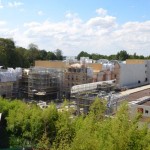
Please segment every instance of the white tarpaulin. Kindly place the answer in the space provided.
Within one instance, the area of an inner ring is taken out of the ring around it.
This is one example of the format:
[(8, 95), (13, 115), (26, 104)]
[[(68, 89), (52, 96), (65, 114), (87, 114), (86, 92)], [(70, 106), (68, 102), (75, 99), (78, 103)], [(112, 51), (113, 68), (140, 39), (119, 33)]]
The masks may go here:
[(14, 68), (9, 68), (6, 70), (0, 70), (0, 82), (13, 82), (18, 80), (16, 79), (19, 79), (22, 75), (22, 69), (20, 68), (12, 69)]

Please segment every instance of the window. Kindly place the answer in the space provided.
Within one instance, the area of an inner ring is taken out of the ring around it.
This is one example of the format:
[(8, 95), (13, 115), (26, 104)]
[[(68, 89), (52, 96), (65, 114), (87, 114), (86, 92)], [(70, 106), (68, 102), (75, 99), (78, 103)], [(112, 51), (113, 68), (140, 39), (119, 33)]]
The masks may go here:
[(145, 82), (147, 82), (147, 80), (149, 79), (145, 78)]
[(147, 110), (145, 110), (145, 113), (148, 114), (150, 112)]
[(137, 110), (139, 113), (143, 113), (143, 108), (137, 108)]
[(140, 84), (141, 82), (139, 79), (138, 83)]

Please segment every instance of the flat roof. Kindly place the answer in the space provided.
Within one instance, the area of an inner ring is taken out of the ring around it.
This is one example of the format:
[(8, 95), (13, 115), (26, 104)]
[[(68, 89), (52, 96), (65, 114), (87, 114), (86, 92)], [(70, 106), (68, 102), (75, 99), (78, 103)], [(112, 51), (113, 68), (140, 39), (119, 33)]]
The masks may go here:
[(144, 86), (132, 89), (126, 91), (120, 92), (120, 96), (126, 96), (127, 94), (127, 100), (128, 102), (137, 101), (141, 98), (148, 96), (149, 98), (150, 94), (150, 85), (145, 85), (147, 86)]
[(145, 90), (149, 90), (150, 93), (150, 83), (149, 85), (143, 86), (137, 88), (131, 89), (121, 92), (120, 93), (121, 95), (125, 95), (134, 93), (139, 92)]
[(134, 93), (129, 94), (128, 97), (128, 101), (134, 101), (141, 98), (146, 96), (150, 96), (150, 89), (146, 89), (146, 90), (139, 91)]
[(150, 106), (150, 100), (149, 100), (147, 101), (146, 101), (140, 104), (141, 105), (143, 105)]

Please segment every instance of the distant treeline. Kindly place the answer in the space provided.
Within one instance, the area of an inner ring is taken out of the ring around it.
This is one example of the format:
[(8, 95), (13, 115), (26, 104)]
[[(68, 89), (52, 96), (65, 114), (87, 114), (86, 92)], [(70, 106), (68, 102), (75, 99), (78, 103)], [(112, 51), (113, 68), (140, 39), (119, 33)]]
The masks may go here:
[[(22, 47), (15, 46), (15, 42), (11, 39), (8, 39), (0, 38), (0, 66), (9, 67), (14, 67), (12, 68), (18, 67), (27, 68), (34, 65), (34, 61), (37, 60), (63, 60), (63, 56), (64, 58), (62, 51), (58, 49), (54, 51), (40, 50), (37, 45), (33, 44), (34, 43), (29, 44), (28, 48), (27, 49)], [(130, 59), (150, 59), (150, 56), (145, 57), (142, 55), (137, 55), (135, 52), (133, 55), (129, 55), (125, 50), (122, 50), (116, 54), (107, 56), (108, 55), (103, 55), (95, 53), (90, 54), (86, 52), (82, 51), (77, 55), (77, 59), (80, 59), (80, 57), (88, 57), (91, 59), (97, 60), (99, 59), (118, 60), (125, 60), (129, 58)]]
[(12, 39), (8, 39), (0, 38), (0, 66), (9, 67), (14, 67), (12, 68), (18, 67), (27, 68), (34, 65), (34, 61), (37, 60), (63, 60), (62, 51), (58, 49), (53, 52), (44, 50), (40, 50), (37, 45), (30, 43), (27, 49), (22, 47), (15, 46), (15, 44), (13, 40)]
[(96, 60), (103, 59), (114, 60), (118, 60), (123, 61), (127, 59), (150, 59), (150, 55), (146, 57), (145, 57), (142, 55), (138, 55), (135, 53), (132, 55), (128, 54), (127, 51), (123, 50), (122, 50), (116, 54), (111, 55), (107, 56), (108, 55), (103, 55), (95, 53), (90, 54), (84, 51), (80, 52), (77, 57), (79, 59), (81, 57), (89, 57), (91, 59)]

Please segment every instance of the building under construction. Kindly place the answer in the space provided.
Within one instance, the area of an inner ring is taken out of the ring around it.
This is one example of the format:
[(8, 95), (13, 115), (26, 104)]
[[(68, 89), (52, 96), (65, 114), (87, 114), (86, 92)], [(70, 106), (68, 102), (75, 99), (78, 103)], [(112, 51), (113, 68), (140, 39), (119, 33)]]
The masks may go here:
[(32, 99), (57, 99), (63, 99), (65, 98), (70, 99), (70, 94), (72, 86), (77, 85), (94, 82), (93, 81), (93, 69), (92, 69), (85, 64), (69, 61), (65, 62), (56, 61), (44, 62), (40, 64), (43, 65), (43, 63), (47, 67), (41, 67), (39, 62), (37, 60), (38, 66), (28, 69), (24, 69), (22, 77), (21, 89), (22, 93), (22, 97), (24, 97)]
[(19, 88), (20, 84), (19, 84), (21, 79), (22, 73), (22, 69), (20, 68), (13, 69), (13, 68), (4, 69), (0, 68), (0, 96), (8, 98), (15, 98), (19, 97)]
[(79, 85), (73, 86), (71, 90), (71, 101), (75, 101), (75, 102), (77, 106), (77, 114), (83, 113), (86, 114), (88, 113), (90, 105), (94, 102), (95, 98), (103, 98), (108, 100), (108, 104), (110, 104), (110, 96), (111, 98), (114, 92), (115, 94), (115, 80), (109, 80), (111, 81), (106, 81), (91, 83)]
[(30, 99), (41, 100), (48, 100), (55, 99), (60, 97), (61, 89), (63, 83), (62, 82), (63, 75), (61, 70), (55, 69), (45, 68), (39, 67), (35, 67), (27, 70), (24, 70), (22, 80), (22, 94), (24, 98), (25, 96)]
[(91, 83), (92, 81), (92, 70), (84, 65), (76, 63), (76, 64), (69, 65), (66, 69), (64, 73), (64, 80), (63, 91), (64, 91), (63, 93), (66, 98), (70, 98), (70, 93), (72, 86), (77, 85), (88, 83)]

